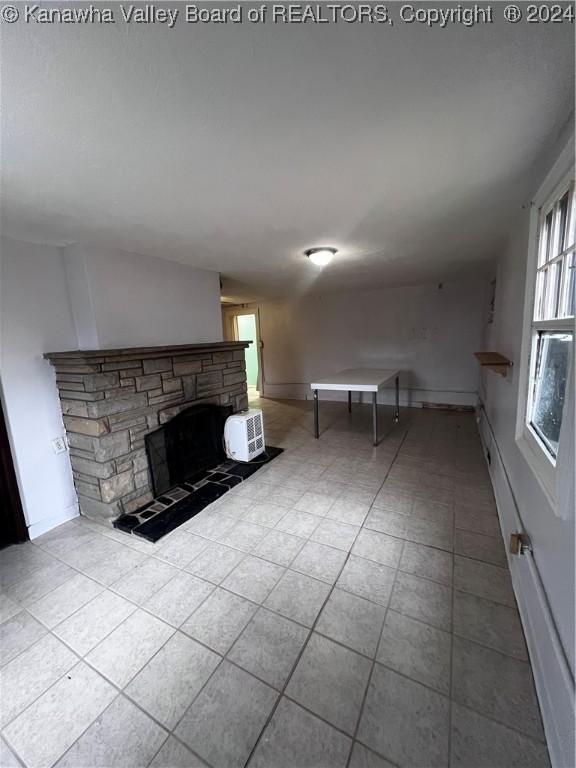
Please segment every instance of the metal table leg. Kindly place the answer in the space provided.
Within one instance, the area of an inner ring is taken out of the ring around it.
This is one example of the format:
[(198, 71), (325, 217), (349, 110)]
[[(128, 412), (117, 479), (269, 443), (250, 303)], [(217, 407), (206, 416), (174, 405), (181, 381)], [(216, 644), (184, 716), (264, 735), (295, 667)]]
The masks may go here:
[(319, 437), (319, 409), (318, 390), (313, 390), (314, 406), (314, 422), (315, 438), (318, 439)]
[(399, 378), (398, 375), (395, 379), (395, 422), (398, 423), (399, 421), (399, 417), (400, 413), (399, 408)]
[(352, 411), (352, 392), (350, 391), (348, 391), (348, 413), (351, 413)]
[(378, 427), (377, 404), (377, 392), (373, 392), (372, 397), (373, 426), (373, 445), (376, 446), (378, 445)]

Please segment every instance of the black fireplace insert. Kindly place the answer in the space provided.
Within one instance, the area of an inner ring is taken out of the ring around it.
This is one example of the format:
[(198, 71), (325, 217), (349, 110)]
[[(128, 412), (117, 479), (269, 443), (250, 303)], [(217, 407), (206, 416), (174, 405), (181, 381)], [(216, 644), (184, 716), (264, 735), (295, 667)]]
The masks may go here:
[(158, 496), (176, 485), (186, 482), (192, 482), (197, 475), (220, 464), (225, 458), (223, 443), (224, 423), (233, 411), (233, 407), (206, 403), (191, 406), (180, 413), (158, 429), (145, 436), (145, 444), (150, 470), (154, 495)]

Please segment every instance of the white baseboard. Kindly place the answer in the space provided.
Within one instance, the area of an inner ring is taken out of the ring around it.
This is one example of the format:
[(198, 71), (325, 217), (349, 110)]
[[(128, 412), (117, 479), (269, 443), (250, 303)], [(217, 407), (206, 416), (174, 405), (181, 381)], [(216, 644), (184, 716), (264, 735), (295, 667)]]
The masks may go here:
[[(573, 768), (575, 747), (574, 734), (575, 709), (574, 684), (570, 670), (539, 574), (533, 557), (530, 553), (520, 556), (508, 556), (513, 585), (525, 634), (552, 765), (555, 768)], [(484, 411), (481, 410), (480, 433), (485, 448), (489, 451), (491, 459), (489, 466), (504, 541), (508, 541), (511, 533), (521, 529), (514, 498), (496, 441)]]
[(79, 516), (79, 508), (77, 503), (70, 506), (57, 515), (52, 517), (43, 519), (33, 524), (28, 527), (28, 533), (31, 540), (36, 538), (58, 526), (74, 518)]
[[(476, 392), (460, 392), (406, 388), (400, 386), (400, 407), (421, 407), (423, 403), (444, 404), (462, 406), (476, 406), (478, 397)], [(265, 383), (263, 397), (283, 399), (312, 400), (312, 392), (308, 384), (273, 384)], [(395, 405), (395, 391), (393, 387), (388, 387), (378, 392), (378, 403), (386, 405)], [(347, 392), (327, 391), (321, 391), (320, 400), (345, 402), (347, 398)], [(353, 402), (371, 403), (371, 396), (367, 393), (353, 393)]]

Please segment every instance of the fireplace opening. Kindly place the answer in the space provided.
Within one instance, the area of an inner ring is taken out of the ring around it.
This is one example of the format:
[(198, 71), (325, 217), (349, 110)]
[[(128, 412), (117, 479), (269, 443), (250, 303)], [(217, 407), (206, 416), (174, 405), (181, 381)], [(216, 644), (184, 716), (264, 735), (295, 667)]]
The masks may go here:
[(233, 413), (233, 407), (205, 403), (191, 406), (180, 413), (164, 425), (145, 436), (145, 444), (149, 465), (154, 495), (158, 497), (175, 486), (185, 482), (194, 482), (196, 477), (225, 461), (223, 438), (225, 420)]
[(204, 403), (188, 407), (158, 429), (145, 435), (145, 444), (155, 498), (136, 510), (124, 513), (114, 520), (114, 528), (155, 542), (201, 512), (229, 491), (249, 478), (263, 466), (277, 457), (283, 449), (266, 445), (264, 455), (259, 454), (248, 461), (240, 461), (226, 457), (223, 438), (225, 423), (234, 407)]

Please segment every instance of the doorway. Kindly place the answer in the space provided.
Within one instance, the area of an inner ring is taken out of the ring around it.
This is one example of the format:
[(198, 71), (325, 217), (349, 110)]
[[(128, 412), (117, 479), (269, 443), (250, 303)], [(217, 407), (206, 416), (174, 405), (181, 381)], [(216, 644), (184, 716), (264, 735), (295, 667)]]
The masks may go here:
[(249, 399), (259, 396), (258, 388), (259, 372), (258, 349), (257, 324), (255, 314), (240, 314), (235, 316), (236, 334), (237, 340), (244, 341), (251, 341), (250, 346), (244, 351), (245, 357), (248, 394)]
[(263, 392), (263, 370), (261, 350), (262, 344), (260, 336), (258, 309), (250, 309), (239, 307), (226, 307), (223, 312), (223, 325), (225, 339), (233, 341), (248, 341), (252, 343), (244, 350), (249, 400), (260, 397)]
[(7, 427), (2, 404), (0, 399), (0, 550), (12, 544), (23, 542), (29, 539), (27, 527), (22, 507), (11, 451)]

